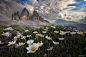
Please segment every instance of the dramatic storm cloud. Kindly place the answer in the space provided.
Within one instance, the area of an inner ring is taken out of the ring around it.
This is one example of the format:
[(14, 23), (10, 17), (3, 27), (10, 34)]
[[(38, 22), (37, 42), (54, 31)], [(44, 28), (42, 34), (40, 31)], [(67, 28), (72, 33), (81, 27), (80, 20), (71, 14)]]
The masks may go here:
[[(19, 9), (15, 11), (18, 11), (20, 9), (21, 12), (21, 9), (20, 8), (24, 8), (25, 7), (29, 10), (31, 15), (33, 14), (34, 9), (38, 12), (40, 16), (41, 16), (45, 19), (51, 22), (51, 23), (57, 20), (58, 19), (62, 19), (68, 21), (73, 21), (80, 22), (81, 21), (82, 23), (82, 19), (86, 16), (86, 1), (82, 0), (13, 0), (8, 3), (11, 3), (12, 7), (15, 3), (16, 5), (15, 6), (17, 7), (11, 8), (13, 10), (12, 14), (15, 10), (16, 9), (14, 8)], [(0, 6), (4, 6), (3, 7), (5, 6), (0, 4)], [(8, 1), (10, 0), (6, 0), (4, 1)]]
[[(68, 21), (75, 21), (77, 22), (82, 19), (82, 17), (85, 17), (86, 16), (86, 12), (84, 12), (84, 10), (85, 8), (84, 8), (84, 5), (86, 5), (86, 4), (84, 4), (83, 5), (79, 7), (79, 6), (76, 6), (77, 5), (80, 4), (82, 1), (78, 2), (74, 0), (39, 0), (38, 2), (37, 0), (28, 0), (28, 2), (30, 2), (31, 4), (34, 7), (35, 10), (37, 10), (37, 11), (40, 15), (49, 21), (50, 21), (51, 23), (54, 22), (56, 19), (63, 19)], [(74, 4), (76, 4), (75, 7)], [(78, 8), (79, 10), (77, 10)], [(83, 6), (83, 7), (82, 6)], [(82, 7), (82, 8), (81, 7)], [(75, 9), (75, 10), (74, 10)]]
[(0, 0), (0, 19), (1, 21), (5, 20), (3, 21), (11, 20), (12, 16), (13, 13), (19, 11), (20, 13), (23, 8), (23, 6), (22, 5), (10, 0)]

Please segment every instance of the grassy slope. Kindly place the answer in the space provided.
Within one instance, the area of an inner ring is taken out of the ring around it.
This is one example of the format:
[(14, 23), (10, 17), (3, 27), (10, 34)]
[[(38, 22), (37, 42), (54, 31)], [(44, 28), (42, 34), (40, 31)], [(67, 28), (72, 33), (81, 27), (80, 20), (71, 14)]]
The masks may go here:
[[(16, 48), (9, 49), (6, 51), (1, 52), (0, 55), (2, 57), (39, 57), (37, 56), (41, 57), (45, 57), (44, 56), (46, 53), (47, 57), (54, 57), (52, 56), (57, 57), (78, 57), (80, 55), (86, 55), (86, 34), (85, 32), (83, 36), (81, 35), (76, 34), (74, 35), (69, 34), (69, 33), (63, 36), (62, 36), (59, 34), (54, 33), (53, 31), (58, 30), (56, 31), (64, 30), (62, 29), (58, 26), (56, 26), (56, 29), (50, 28), (49, 29), (47, 33), (46, 32), (45, 36), (48, 35), (51, 37), (52, 37), (53, 40), (47, 40), (44, 36), (44, 38), (39, 37), (35, 40), (35, 33), (34, 35), (33, 32), (34, 31), (38, 31), (38, 33), (43, 34), (42, 31), (44, 31), (42, 28), (33, 30), (33, 29), (26, 27), (23, 29), (22, 30), (19, 26), (15, 25), (10, 27), (15, 28), (13, 29), (17, 30), (23, 33), (24, 36), (28, 35), (32, 35), (32, 37), (30, 38), (27, 37), (26, 40), (33, 39), (34, 40), (36, 41), (33, 43), (36, 43), (42, 41), (43, 42), (43, 46), (39, 48), (36, 52), (31, 54), (32, 53), (28, 54), (27, 53), (26, 47), (29, 45), (26, 44), (23, 46)], [(8, 27), (6, 26), (1, 26), (0, 29), (0, 36), (3, 31), (5, 31), (2, 29)], [(47, 48), (49, 48), (49, 45), (54, 47), (53, 50), (49, 51), (47, 51)], [(52, 41), (56, 41), (60, 43), (59, 45), (54, 45), (52, 42)], [(20, 38), (17, 40), (17, 44), (19, 42), (24, 42), (26, 41), (22, 40)], [(66, 38), (62, 41), (58, 40), (59, 37), (63, 37)], [(16, 34), (17, 33), (13, 33), (13, 31), (10, 33), (15, 34), (10, 38), (12, 39)], [(24, 32), (25, 29), (28, 29), (30, 31), (28, 32)]]

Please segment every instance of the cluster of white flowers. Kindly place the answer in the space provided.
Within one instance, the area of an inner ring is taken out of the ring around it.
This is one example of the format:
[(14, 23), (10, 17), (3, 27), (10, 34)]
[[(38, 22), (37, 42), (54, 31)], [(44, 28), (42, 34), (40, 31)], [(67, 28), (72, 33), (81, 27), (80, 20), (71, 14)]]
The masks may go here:
[(31, 35), (27, 35), (27, 37), (31, 37)]
[(44, 35), (40, 34), (36, 34), (36, 36), (44, 37)]
[[(21, 34), (18, 30), (17, 33), (17, 34), (18, 35), (14, 36), (13, 41), (10, 41), (8, 44), (8, 46), (15, 45), (15, 47), (16, 47), (22, 46), (26, 44), (29, 46), (25, 48), (28, 50), (27, 53), (34, 53), (37, 49), (38, 51), (38, 48), (42, 47), (43, 43), (41, 39), (41, 42), (35, 43), (33, 42), (36, 42), (32, 39), (31, 39), (27, 37), (32, 37), (34, 36), (30, 35), (23, 36), (22, 33)], [(75, 34), (83, 34), (83, 32), (73, 32), (67, 31), (63, 31), (59, 30), (61, 31), (55, 30), (56, 29), (56, 25), (52, 26), (43, 28), (45, 27), (42, 27), (43, 30), (41, 35), (41, 33), (38, 33), (38, 31), (33, 31), (32, 35), (33, 33), (35, 36), (36, 37), (45, 38), (50, 41), (52, 41), (53, 44), (55, 45), (59, 45), (60, 42), (54, 41), (53, 40), (53, 38), (51, 36), (47, 35), (48, 31), (50, 27), (54, 29), (54, 31), (53, 32), (57, 35), (57, 34), (62, 36), (68, 34), (74, 35)], [(24, 40), (28, 38), (30, 40), (28, 40), (24, 43), (25, 42), (20, 42), (16, 43), (18, 38), (23, 39), (24, 39)], [(6, 35), (4, 36), (10, 37), (12, 35), (8, 32), (5, 33), (1, 35)], [(58, 38), (57, 36), (58, 39), (58, 40), (62, 41), (66, 38), (62, 37)], [(53, 49), (53, 46), (50, 47), (50, 45), (48, 49), (47, 48), (48, 51)], [(24, 31), (28, 33), (29, 31), (30, 30), (26, 30)], [(7, 29), (6, 27), (5, 31)], [(40, 28), (39, 26), (38, 29)], [(63, 25), (62, 27), (64, 27)], [(1, 44), (1, 40), (0, 42)], [(66, 27), (65, 28), (66, 30)], [(71, 30), (71, 27), (70, 28)], [(44, 34), (44, 35), (43, 36), (43, 34)], [(35, 39), (35, 38), (34, 37), (34, 39)]]
[(54, 29), (56, 29), (56, 27), (54, 26), (50, 26)]
[(13, 35), (9, 32), (7, 32), (5, 33), (1, 34), (7, 37), (11, 37)]
[(39, 43), (34, 43), (33, 44), (34, 40), (29, 40), (27, 41), (28, 47), (26, 49), (28, 50), (27, 53), (33, 53), (37, 50), (39, 50), (37, 49), (43, 45), (43, 44), (42, 40), (41, 43), (37, 42)]
[(8, 45), (9, 46), (13, 45), (17, 42), (15, 41), (10, 41)]
[(70, 32), (71, 36), (72, 35), (76, 34), (76, 32)]
[(28, 32), (30, 30), (25, 30), (25, 32)]
[(20, 39), (26, 39), (26, 36), (24, 36)]
[(7, 27), (9, 28), (5, 28), (4, 30), (15, 30), (11, 27)]

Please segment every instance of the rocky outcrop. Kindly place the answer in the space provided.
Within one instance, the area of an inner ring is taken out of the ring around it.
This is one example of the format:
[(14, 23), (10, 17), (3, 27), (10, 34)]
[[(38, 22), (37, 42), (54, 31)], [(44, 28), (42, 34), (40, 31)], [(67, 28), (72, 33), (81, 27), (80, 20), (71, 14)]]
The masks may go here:
[(12, 20), (19, 20), (19, 14), (18, 10), (16, 14), (16, 11), (13, 15), (12, 13)]
[(40, 16), (39, 15), (37, 12), (38, 11), (35, 11), (34, 9), (33, 14), (32, 16), (29, 16), (29, 11), (25, 8), (24, 8), (21, 13), (19, 18), (19, 12), (12, 14), (12, 20), (18, 20), (27, 21), (25, 20), (37, 21), (45, 22), (50, 23), (46, 20), (45, 20)]
[(39, 21), (39, 14), (34, 10), (33, 14), (30, 18), (30, 20), (35, 21)]
[(25, 8), (24, 8), (20, 16), (20, 20), (28, 20), (29, 18), (29, 11)]

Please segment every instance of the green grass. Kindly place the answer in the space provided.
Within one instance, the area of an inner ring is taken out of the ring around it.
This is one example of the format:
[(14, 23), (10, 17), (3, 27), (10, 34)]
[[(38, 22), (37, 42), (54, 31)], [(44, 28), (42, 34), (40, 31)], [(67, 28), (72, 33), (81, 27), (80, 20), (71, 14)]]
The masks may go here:
[[(84, 33), (84, 36), (78, 34), (72, 35), (68, 33), (66, 35), (62, 36), (59, 34), (54, 33), (55, 30), (59, 31), (62, 30), (63, 31), (63, 29), (61, 27), (57, 26), (56, 25), (56, 29), (54, 29), (50, 27), (47, 32), (47, 33), (43, 35), (47, 36), (47, 35), (53, 38), (51, 39), (53, 40), (47, 40), (44, 36), (44, 38), (39, 37), (35, 40), (36, 37), (34, 36), (37, 35), (33, 33), (33, 31), (37, 31), (39, 34), (43, 34), (42, 31), (44, 31), (42, 28), (38, 29), (34, 29), (36, 30), (29, 28), (31, 27), (26, 27), (23, 29), (20, 27), (16, 25), (13, 25), (10, 27), (14, 28), (14, 29), (19, 31), (23, 33), (24, 36), (28, 35), (32, 35), (29, 39), (27, 36), (26, 41), (30, 39), (33, 39), (34, 40), (34, 44), (35, 43), (42, 41), (43, 42), (43, 46), (38, 49), (35, 53), (31, 53), (27, 54), (26, 46), (27, 47), (29, 46), (26, 44), (20, 47), (16, 48), (14, 47), (6, 50), (0, 53), (0, 56), (3, 57), (44, 57), (45, 53), (47, 56), (45, 57), (78, 57), (80, 55), (86, 55), (86, 48), (85, 50), (86, 46), (86, 33)], [(25, 42), (25, 40), (23, 40), (19, 38), (18, 37), (17, 43), (20, 42)], [(54, 41), (59, 42), (59, 45), (55, 45), (51, 42)], [(53, 46), (54, 47), (53, 50), (49, 51), (46, 50), (50, 47)], [(61, 42), (58, 38), (60, 37), (64, 37), (65, 39), (62, 41)], [(27, 30), (28, 28), (29, 32), (24, 32), (24, 30)], [(4, 28), (6, 27), (1, 27), (1, 29)], [(69, 30), (64, 30), (64, 31), (68, 31)], [(45, 25), (44, 29), (46, 27)], [(12, 31), (11, 33), (13, 33)]]

